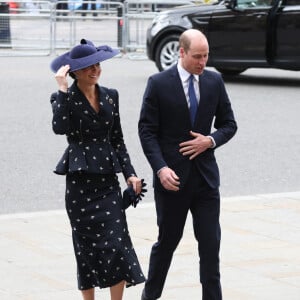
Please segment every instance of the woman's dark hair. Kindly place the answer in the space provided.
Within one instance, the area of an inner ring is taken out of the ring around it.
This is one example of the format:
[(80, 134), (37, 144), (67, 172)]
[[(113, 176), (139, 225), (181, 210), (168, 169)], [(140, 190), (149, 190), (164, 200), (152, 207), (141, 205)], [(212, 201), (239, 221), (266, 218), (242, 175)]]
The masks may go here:
[(69, 72), (70, 77), (75, 80), (76, 78), (75, 74), (73, 72)]

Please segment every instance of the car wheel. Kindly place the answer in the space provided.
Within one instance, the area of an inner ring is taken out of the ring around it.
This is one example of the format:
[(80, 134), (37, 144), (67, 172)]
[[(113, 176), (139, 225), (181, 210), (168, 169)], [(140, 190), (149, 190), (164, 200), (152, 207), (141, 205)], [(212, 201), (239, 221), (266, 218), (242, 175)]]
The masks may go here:
[(217, 70), (224, 75), (226, 75), (233, 76), (238, 75), (246, 70), (248, 68), (218, 68), (216, 67)]
[(179, 34), (175, 34), (168, 36), (161, 40), (157, 47), (157, 49), (155, 57), (155, 61), (157, 68), (161, 71), (165, 70), (176, 64), (178, 60), (179, 50)]

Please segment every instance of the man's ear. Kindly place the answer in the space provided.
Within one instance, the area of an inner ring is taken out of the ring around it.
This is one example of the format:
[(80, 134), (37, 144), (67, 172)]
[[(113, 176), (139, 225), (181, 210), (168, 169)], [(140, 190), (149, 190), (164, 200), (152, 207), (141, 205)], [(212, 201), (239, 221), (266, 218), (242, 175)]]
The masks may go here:
[(185, 53), (184, 49), (182, 48), (184, 47), (180, 47), (179, 50), (179, 57), (182, 58)]

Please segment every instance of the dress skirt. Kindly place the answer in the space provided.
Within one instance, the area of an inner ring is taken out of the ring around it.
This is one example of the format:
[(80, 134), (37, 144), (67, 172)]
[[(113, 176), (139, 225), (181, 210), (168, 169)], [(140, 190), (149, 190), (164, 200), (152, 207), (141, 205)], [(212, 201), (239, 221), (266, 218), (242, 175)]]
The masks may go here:
[(120, 187), (117, 175), (88, 174), (84, 173), (75, 173), (66, 175), (66, 208), (72, 229), (72, 235), (74, 250), (77, 264), (78, 290), (84, 290), (96, 287), (104, 288), (112, 286), (122, 281), (126, 281), (127, 286), (135, 285), (144, 282), (145, 278), (142, 271), (132, 244), (128, 230), (125, 212), (122, 208), (122, 200)]

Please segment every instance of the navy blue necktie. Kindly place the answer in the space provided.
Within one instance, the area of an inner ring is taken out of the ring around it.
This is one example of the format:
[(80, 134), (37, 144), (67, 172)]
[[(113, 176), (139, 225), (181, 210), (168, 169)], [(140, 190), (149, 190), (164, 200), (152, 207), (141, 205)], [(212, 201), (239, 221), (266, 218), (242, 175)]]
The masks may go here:
[(190, 115), (192, 124), (194, 124), (195, 119), (197, 111), (198, 105), (197, 97), (196, 96), (194, 86), (194, 76), (191, 74), (189, 78), (189, 83), (188, 92), (190, 103)]

